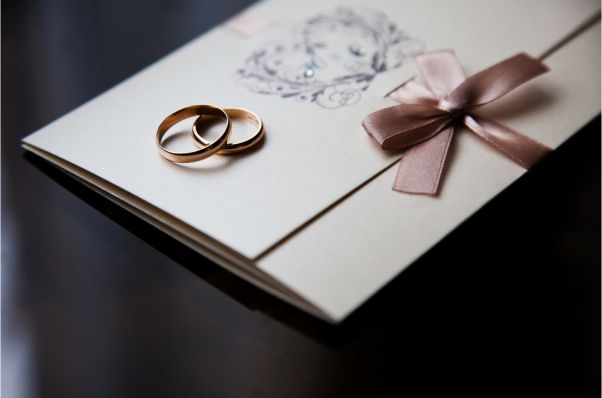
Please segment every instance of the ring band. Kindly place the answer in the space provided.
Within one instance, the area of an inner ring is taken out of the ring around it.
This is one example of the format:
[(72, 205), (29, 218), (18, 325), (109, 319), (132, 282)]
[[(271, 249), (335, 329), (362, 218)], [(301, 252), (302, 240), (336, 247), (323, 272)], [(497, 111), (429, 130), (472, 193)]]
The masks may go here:
[[(226, 144), (231, 131), (231, 123), (228, 114), (220, 108), (212, 105), (192, 105), (179, 110), (166, 117), (161, 123), (157, 129), (156, 136), (156, 143), (159, 149), (159, 153), (165, 158), (173, 162), (184, 163), (198, 161), (206, 158), (218, 152)], [(185, 119), (194, 116), (199, 116), (199, 120), (203, 116), (213, 116), (218, 117), (226, 121), (226, 128), (219, 138), (212, 142), (205, 140), (206, 144), (201, 148), (197, 150), (189, 152), (173, 152), (168, 150), (162, 145), (162, 141), (165, 134), (173, 125)]]
[[(264, 136), (263, 123), (261, 119), (254, 113), (242, 108), (223, 108), (223, 111), (228, 115), (230, 119), (242, 119), (250, 121), (256, 126), (256, 130), (251, 137), (239, 142), (235, 142), (233, 143), (227, 142), (225, 146), (218, 151), (218, 154), (225, 155), (229, 155), (244, 151), (258, 144)], [(201, 116), (193, 123), (193, 137), (196, 143), (201, 147), (205, 147), (211, 143), (208, 141), (199, 134), (198, 126), (207, 119)]]

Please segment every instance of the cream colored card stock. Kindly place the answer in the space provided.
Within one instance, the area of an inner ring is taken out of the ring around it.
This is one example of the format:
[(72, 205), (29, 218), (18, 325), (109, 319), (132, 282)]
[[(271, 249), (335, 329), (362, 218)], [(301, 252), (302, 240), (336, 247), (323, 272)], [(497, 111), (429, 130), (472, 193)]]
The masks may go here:
[[(223, 25), (211, 31), (81, 107), (24, 139), (24, 146), (60, 166), (96, 190), (235, 273), (266, 290), (328, 321), (338, 322), (450, 231), (524, 172), (465, 131), (458, 134), (439, 197), (406, 195), (391, 190), (395, 166), (380, 174), (399, 159), (400, 154), (385, 153), (372, 143), (360, 123), (369, 112), (395, 104), (384, 95), (413, 75), (412, 56), (424, 49), (454, 48), (469, 75), (522, 50), (542, 57), (553, 71), (520, 88), (484, 111), (498, 120), (555, 148), (600, 111), (599, 95), (600, 41), (598, 16), (599, 4), (593, 1), (514, 1), (510, 2), (436, 1), (369, 1), (343, 4), (324, 0), (300, 2), (274, 0), (260, 2), (246, 11), (265, 25), (249, 37)], [(158, 155), (153, 140), (154, 131), (164, 116), (188, 104), (206, 103), (250, 108), (264, 119), (267, 140), (259, 151), (236, 158), (214, 158), (189, 166), (173, 165)], [(523, 101), (529, 89), (547, 97), (539, 104), (526, 104), (521, 112), (503, 112)]]

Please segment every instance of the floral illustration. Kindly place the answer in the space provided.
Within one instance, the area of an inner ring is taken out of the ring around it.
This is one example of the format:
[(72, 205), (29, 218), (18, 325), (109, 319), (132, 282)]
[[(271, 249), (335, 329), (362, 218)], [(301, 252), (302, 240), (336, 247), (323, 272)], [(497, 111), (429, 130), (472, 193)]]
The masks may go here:
[(377, 74), (401, 66), (405, 58), (420, 53), (424, 47), (422, 42), (411, 37), (397, 28), (383, 13), (372, 10), (363, 10), (359, 12), (351, 8), (341, 7), (328, 14), (322, 14), (309, 19), (296, 32), (291, 34), (290, 40), (268, 44), (248, 57), (243, 68), (238, 71), (240, 82), (254, 92), (313, 102), (325, 108), (334, 109), (355, 104), (360, 100), (362, 91), (366, 90), (371, 82)]

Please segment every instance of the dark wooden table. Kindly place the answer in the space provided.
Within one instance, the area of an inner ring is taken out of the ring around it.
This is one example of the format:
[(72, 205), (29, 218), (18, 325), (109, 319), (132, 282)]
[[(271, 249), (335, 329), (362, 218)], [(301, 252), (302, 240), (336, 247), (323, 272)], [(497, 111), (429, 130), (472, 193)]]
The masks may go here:
[(66, 0), (8, 1), (2, 2), (2, 391), (6, 397), (227, 397), (532, 396), (600, 396), (600, 117), (594, 120), (557, 151), (457, 229), (338, 327), (326, 325), (254, 288), (92, 192), (42, 160), (21, 150), (20, 139), (107, 89), (241, 9), (247, 1), (196, 1), (172, 0), (94, 1)]

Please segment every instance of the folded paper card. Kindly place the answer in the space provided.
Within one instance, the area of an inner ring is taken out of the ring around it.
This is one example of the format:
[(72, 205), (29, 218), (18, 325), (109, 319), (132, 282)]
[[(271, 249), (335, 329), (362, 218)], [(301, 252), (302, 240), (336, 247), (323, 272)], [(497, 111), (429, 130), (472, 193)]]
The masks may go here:
[[(341, 320), (472, 213), (521, 175), (524, 169), (494, 151), (475, 136), (455, 132), (453, 161), (449, 162), (437, 197), (407, 195), (391, 191), (392, 172), (402, 153), (380, 149), (365, 132), (361, 122), (369, 113), (398, 104), (389, 94), (418, 73), (413, 59), (426, 50), (454, 48), (468, 76), (519, 52), (526, 52), (548, 64), (552, 71), (518, 88), (482, 113), (554, 149), (599, 112), (599, 3), (592, 1), (575, 2), (542, 0), (502, 2), (374, 0), (354, 3), (310, 0), (302, 2), (268, 0), (255, 4), (241, 16), (209, 32), (121, 84), (24, 139), (24, 147), (53, 162), (89, 186), (243, 278), (309, 312), (333, 323)], [(163, 118), (178, 108), (203, 103), (249, 108), (262, 117), (267, 137), (260, 150), (237, 158), (215, 156), (197, 163), (179, 166), (159, 156), (154, 143), (155, 130)], [(247, 29), (236, 24), (249, 20), (255, 23)]]

